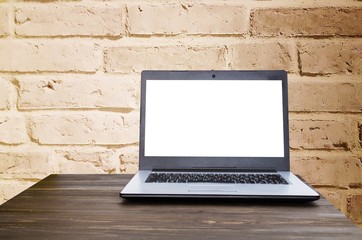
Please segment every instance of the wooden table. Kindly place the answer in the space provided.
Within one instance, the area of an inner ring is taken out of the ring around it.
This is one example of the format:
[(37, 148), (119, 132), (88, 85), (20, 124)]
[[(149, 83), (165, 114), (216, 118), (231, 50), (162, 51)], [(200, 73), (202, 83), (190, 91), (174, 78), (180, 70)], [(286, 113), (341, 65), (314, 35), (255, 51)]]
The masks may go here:
[(51, 175), (9, 201), (0, 206), (0, 239), (172, 239), (313, 239), (362, 239), (362, 230), (356, 226), (324, 198), (314, 202), (296, 202), (240, 201), (180, 200), (174, 201), (164, 200), (132, 201), (119, 198), (119, 192), (130, 179), (132, 175)]

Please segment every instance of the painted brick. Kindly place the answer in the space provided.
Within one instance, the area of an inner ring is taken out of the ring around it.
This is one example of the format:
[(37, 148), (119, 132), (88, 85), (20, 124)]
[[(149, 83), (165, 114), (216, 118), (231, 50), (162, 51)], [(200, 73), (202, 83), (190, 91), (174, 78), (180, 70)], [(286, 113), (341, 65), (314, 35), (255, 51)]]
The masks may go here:
[(0, 174), (2, 178), (9, 179), (37, 179), (39, 180), (45, 177), (51, 173), (55, 173), (58, 172), (58, 166), (56, 162), (52, 162), (50, 158), (48, 153), (44, 152), (32, 152), (26, 151), (28, 152), (0, 152)]
[(311, 150), (315, 149), (334, 150), (349, 150), (354, 147), (353, 140), (355, 134), (353, 130), (352, 125), (350, 121), (318, 120), (298, 120), (294, 119), (290, 121), (290, 147), (293, 149), (306, 149)]
[(329, 201), (348, 217), (356, 224), (360, 226), (362, 225), (361, 207), (362, 205), (361, 198), (362, 200), (362, 190), (357, 188), (358, 189), (339, 189), (327, 187), (328, 188), (322, 188), (318, 187), (317, 190)]
[(302, 74), (335, 74), (339, 73), (360, 74), (362, 73), (362, 42), (358, 41), (349, 41), (347, 40), (343, 42), (322, 41), (300, 44), (299, 53)]
[(35, 42), (3, 40), (4, 41), (0, 41), (0, 52), (2, 53), (0, 57), (0, 71), (11, 72), (82, 72), (94, 72), (101, 67), (101, 52), (98, 46), (92, 43), (69, 42), (67, 41), (48, 41), (40, 40)]
[(320, 157), (310, 156), (312, 157), (293, 157), (291, 164), (291, 170), (296, 174), (300, 175), (309, 183), (313, 185), (322, 186), (329, 186), (350, 187), (361, 186), (362, 182), (362, 175), (361, 177), (362, 168), (360, 159), (353, 157), (340, 156)]
[(359, 138), (360, 147), (362, 147), (362, 121), (358, 123)]
[(297, 61), (292, 45), (287, 43), (277, 42), (258, 42), (254, 43), (250, 42), (251, 43), (243, 43), (235, 45), (228, 47), (230, 55), (230, 64), (229, 64), (232, 69), (248, 69), (263, 70), (261, 69), (270, 70), (278, 70), (282, 69), (286, 70), (290, 72), (297, 72)]
[(1, 179), (0, 182), (0, 205), (12, 198), (21, 192), (25, 190), (34, 184), (35, 182), (30, 181), (18, 180), (7, 180)]
[(18, 108), (23, 110), (32, 109), (54, 109), (77, 108), (105, 108), (129, 110), (139, 108), (139, 84), (134, 80), (121, 80), (117, 78), (72, 75), (72, 76), (16, 76), (19, 87), (19, 93)]
[(0, 110), (10, 109), (10, 99), (12, 92), (12, 87), (10, 83), (10, 82), (5, 79), (0, 77)]
[(358, 194), (350, 196), (347, 200), (347, 212), (349, 217), (354, 221), (361, 224), (362, 222), (362, 189)]
[(99, 7), (75, 5), (68, 5), (68, 6), (56, 4), (33, 4), (18, 7), (15, 11), (15, 18), (16, 26), (15, 31), (17, 35), (22, 36), (120, 36), (124, 31), (124, 26), (122, 23), (122, 8), (118, 7), (117, 8), (104, 6), (105, 7)]
[(105, 68), (106, 72), (124, 73), (137, 72), (141, 72), (142, 70), (161, 69), (177, 70), (186, 69), (192, 70), (199, 69), (226, 69), (226, 62), (224, 56), (226, 50), (222, 47), (191, 47), (176, 45), (178, 46), (158, 46), (152, 47), (148, 46), (122, 47), (112, 47), (107, 50), (105, 56)]
[(328, 187), (315, 186), (316, 190), (330, 202), (341, 211), (345, 214), (347, 214), (347, 209), (346, 211), (347, 203), (347, 191), (349, 190), (343, 189), (339, 189), (333, 188), (326, 186)]
[(124, 148), (123, 148), (119, 151), (120, 169), (121, 172), (124, 173), (135, 173), (138, 171), (139, 155), (139, 146), (128, 146)]
[(322, 7), (320, 8), (284, 8), (276, 9), (272, 8), (260, 9), (256, 9), (252, 11), (252, 19), (251, 23), (252, 29), (252, 35), (259, 36), (329, 36), (333, 36), (337, 35), (344, 36), (362, 36), (362, 26), (360, 23), (360, 19), (362, 19), (362, 8), (332, 8)]
[(2, 113), (0, 116), (0, 144), (20, 144), (24, 143), (29, 140), (28, 139), (27, 133), (25, 125), (25, 121), (21, 115), (10, 113)]
[(139, 112), (133, 112), (125, 114), (121, 113), (79, 113), (49, 114), (35, 114), (29, 117), (29, 125), (33, 141), (37, 142), (42, 145), (47, 145), (51, 144), (60, 145), (66, 145), (70, 144), (81, 145), (91, 144), (102, 145), (119, 145), (130, 144), (138, 142), (139, 116)]
[(184, 4), (165, 4), (161, 5), (133, 5), (127, 6), (128, 16), (128, 29), (130, 34), (139, 34), (143, 35), (162, 34), (168, 35), (185, 34), (236, 34), (240, 35), (246, 33), (248, 16), (246, 10), (243, 6), (235, 5), (214, 5)]
[(60, 150), (56, 152), (59, 163), (59, 172), (69, 174), (81, 174), (88, 173), (86, 174), (99, 173), (119, 173), (119, 160), (115, 151), (109, 150), (104, 150), (100, 151), (90, 150), (86, 151), (82, 150)]
[(5, 36), (9, 34), (9, 27), (8, 12), (7, 8), (3, 7), (0, 7), (0, 36)]
[(288, 85), (289, 87), (289, 92), (288, 96), (289, 100), (289, 111), (309, 112), (313, 111), (320, 112), (362, 112), (362, 82), (350, 82), (328, 81), (320, 81), (314, 80), (312, 81), (289, 81)]

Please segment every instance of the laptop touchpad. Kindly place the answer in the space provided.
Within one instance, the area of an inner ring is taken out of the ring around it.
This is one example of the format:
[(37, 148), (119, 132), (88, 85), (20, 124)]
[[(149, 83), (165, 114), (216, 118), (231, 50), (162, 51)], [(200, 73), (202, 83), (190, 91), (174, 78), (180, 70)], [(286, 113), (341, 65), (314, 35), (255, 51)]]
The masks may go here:
[(188, 190), (190, 192), (237, 192), (236, 188), (235, 190), (235, 185), (189, 185)]

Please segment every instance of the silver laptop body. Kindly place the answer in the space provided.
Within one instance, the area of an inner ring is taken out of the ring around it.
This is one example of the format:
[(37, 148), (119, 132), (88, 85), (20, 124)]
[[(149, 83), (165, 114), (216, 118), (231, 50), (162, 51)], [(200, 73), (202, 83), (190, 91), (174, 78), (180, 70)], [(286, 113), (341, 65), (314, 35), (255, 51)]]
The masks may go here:
[(137, 173), (120, 193), (123, 198), (161, 197), (178, 198), (247, 198), (319, 200), (319, 194), (290, 172), (287, 82), (287, 72), (279, 71), (143, 71), (141, 75), (141, 101), (139, 169)]

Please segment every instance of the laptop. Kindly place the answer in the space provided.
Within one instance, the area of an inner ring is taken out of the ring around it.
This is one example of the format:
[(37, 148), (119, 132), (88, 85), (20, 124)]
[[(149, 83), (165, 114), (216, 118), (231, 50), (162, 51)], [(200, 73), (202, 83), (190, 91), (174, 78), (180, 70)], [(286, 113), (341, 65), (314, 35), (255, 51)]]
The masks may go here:
[(319, 200), (319, 194), (290, 172), (287, 82), (287, 73), (282, 70), (266, 71), (142, 71), (141, 76), (140, 139), (139, 150), (139, 170), (119, 194), (124, 198), (241, 198)]

